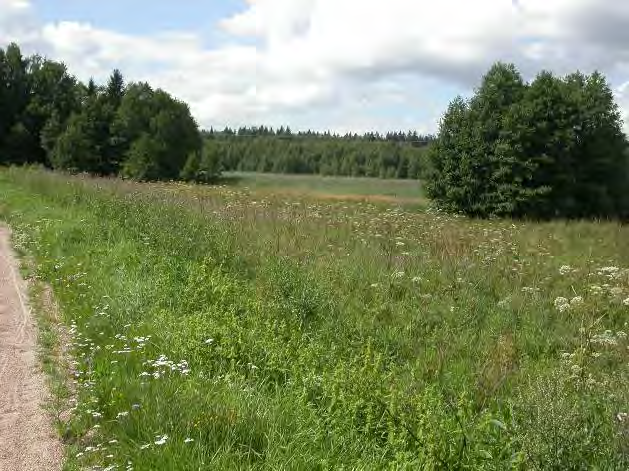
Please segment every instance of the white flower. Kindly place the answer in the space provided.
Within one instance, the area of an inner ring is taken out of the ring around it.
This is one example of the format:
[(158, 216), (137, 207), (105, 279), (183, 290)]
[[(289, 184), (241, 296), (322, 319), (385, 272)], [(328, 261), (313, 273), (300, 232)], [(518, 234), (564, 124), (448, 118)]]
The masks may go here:
[(194, 439), (190, 438), (186, 438), (184, 441), (184, 443), (189, 443), (194, 442)]
[(618, 296), (622, 295), (623, 291), (624, 290), (620, 287), (613, 287), (610, 289), (610, 293), (614, 296)]
[(557, 297), (554, 302), (554, 305), (557, 310), (559, 310), (559, 312), (563, 312), (569, 309), (570, 307), (570, 303), (567, 298), (563, 297)]
[(574, 296), (570, 301), (570, 305), (574, 307), (575, 306), (579, 306), (583, 304), (583, 298), (580, 296)]
[(154, 442), (155, 444), (156, 445), (164, 445), (168, 439), (168, 435), (164, 435), (160, 437)]
[(150, 444), (143, 444), (145, 445), (141, 445), (140, 448), (142, 450), (146, 449), (150, 447)]
[(627, 413), (621, 412), (617, 414), (616, 417), (619, 422), (623, 422), (629, 419), (629, 414)]
[(129, 412), (127, 411), (122, 411), (124, 412), (119, 412), (116, 417), (116, 418), (120, 418), (125, 417), (129, 415)]
[(208, 344), (212, 344), (214, 341), (214, 339), (210, 338), (209, 338), (207, 339), (206, 339), (204, 343), (210, 345)]
[(565, 275), (570, 273), (574, 271), (574, 270), (571, 266), (567, 265), (564, 265), (559, 268), (559, 272), (561, 275)]
[(629, 297), (625, 299), (622, 302), (623, 305), (628, 306), (629, 306)]

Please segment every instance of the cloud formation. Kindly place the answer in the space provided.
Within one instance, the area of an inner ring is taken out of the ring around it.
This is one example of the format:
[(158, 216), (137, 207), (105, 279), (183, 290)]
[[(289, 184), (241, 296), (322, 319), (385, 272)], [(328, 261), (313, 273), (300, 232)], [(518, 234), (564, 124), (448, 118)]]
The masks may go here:
[[(455, 85), (463, 92), (472, 88), (484, 70), (495, 60), (513, 61), (529, 76), (543, 67), (562, 73), (578, 69), (588, 72), (596, 68), (605, 72), (617, 88), (620, 103), (629, 110), (628, 87), (622, 85), (629, 80), (629, 3), (615, 0), (442, 0), (438, 2), (411, 0), (249, 0), (243, 10), (219, 23), (231, 42), (208, 49), (201, 33), (162, 33), (150, 37), (105, 30), (89, 24), (66, 21), (43, 25), (27, 0), (0, 0), (0, 44), (15, 40), (64, 62), (83, 79), (93, 76), (103, 79), (113, 67), (121, 67), (132, 80), (147, 80), (190, 102), (197, 119), (204, 125), (274, 122), (280, 117), (289, 120), (307, 112), (309, 116), (345, 116), (337, 108), (360, 113), (357, 101), (366, 99), (389, 106), (398, 104), (402, 117), (391, 116), (391, 129), (401, 124), (414, 125), (403, 105), (413, 96), (429, 96), (436, 91), (426, 86), (426, 79)], [(402, 83), (409, 75), (425, 86), (415, 89), (398, 87), (388, 103), (380, 85)], [(371, 121), (355, 114), (357, 123)], [(434, 124), (436, 115), (423, 118)], [(417, 121), (415, 127), (428, 125)], [(355, 128), (351, 121), (344, 126)]]

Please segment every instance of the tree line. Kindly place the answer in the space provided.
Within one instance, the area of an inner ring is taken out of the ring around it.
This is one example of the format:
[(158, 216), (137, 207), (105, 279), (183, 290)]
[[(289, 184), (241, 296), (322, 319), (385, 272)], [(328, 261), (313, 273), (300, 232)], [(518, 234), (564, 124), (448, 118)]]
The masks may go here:
[(282, 127), (276, 130), (265, 126), (201, 132), (187, 105), (160, 89), (154, 89), (147, 83), (126, 83), (121, 72), (115, 69), (104, 86), (99, 86), (92, 80), (84, 84), (71, 75), (64, 64), (36, 55), (25, 57), (17, 44), (11, 44), (5, 49), (0, 48), (0, 164), (40, 164), (55, 169), (73, 172), (85, 172), (97, 175), (116, 175), (139, 180), (181, 179), (200, 182), (214, 182), (224, 170), (409, 178), (418, 178), (425, 170), (426, 145), (433, 137), (400, 132), (381, 135), (376, 133), (339, 135), (309, 131), (294, 133), (288, 128)]
[[(51, 168), (74, 172), (86, 172), (97, 175), (118, 175), (140, 180), (178, 179), (189, 162), (203, 160), (205, 152), (202, 135), (187, 105), (160, 89), (154, 89), (147, 83), (126, 83), (120, 71), (114, 70), (105, 86), (97, 86), (92, 79), (85, 85), (69, 73), (65, 65), (36, 55), (25, 58), (16, 44), (11, 44), (5, 49), (0, 49), (0, 164), (41, 164)], [(188, 171), (189, 179), (197, 179), (197, 173)]]
[(438, 138), (430, 150), (431, 168), (427, 188), (429, 195), (444, 208), (479, 217), (498, 216), (523, 217), (540, 219), (561, 218), (614, 218), (629, 219), (629, 158), (627, 138), (623, 132), (621, 116), (612, 91), (604, 76), (597, 72), (587, 76), (578, 72), (560, 78), (545, 70), (528, 84), (513, 64), (498, 63), (489, 70), (473, 97), (468, 100), (459, 97), (451, 103), (441, 122)]
[(338, 135), (327, 132), (322, 133), (310, 131), (293, 133), (290, 129), (282, 127), (276, 130), (265, 127), (254, 127), (235, 130), (228, 128), (222, 131), (211, 130), (204, 133), (206, 145), (219, 161), (224, 170), (299, 174), (308, 174), (390, 178), (419, 178), (426, 172), (427, 150), (434, 137), (420, 135), (415, 132), (397, 132), (384, 135), (376, 133)]

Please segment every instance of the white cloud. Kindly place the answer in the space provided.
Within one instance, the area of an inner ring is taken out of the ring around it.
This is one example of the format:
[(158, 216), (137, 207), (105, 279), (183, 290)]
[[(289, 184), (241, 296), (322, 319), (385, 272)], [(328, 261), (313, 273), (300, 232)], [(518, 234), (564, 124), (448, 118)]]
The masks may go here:
[[(546, 67), (563, 73), (579, 68), (587, 72), (598, 67), (612, 79), (616, 88), (629, 80), (629, 3), (612, 0), (442, 0), (438, 2), (421, 0), (249, 0), (243, 10), (220, 22), (233, 43), (208, 49), (199, 33), (166, 33), (149, 36), (125, 34), (71, 21), (47, 24), (36, 21), (36, 13), (26, 0), (0, 0), (0, 44), (15, 40), (67, 63), (82, 79), (92, 76), (103, 79), (113, 67), (120, 67), (132, 80), (147, 80), (188, 101), (200, 122), (206, 125), (275, 122), (278, 116), (302, 122), (300, 114), (341, 116), (349, 122), (332, 124), (339, 127), (354, 128), (372, 122), (384, 127), (381, 117), (360, 115), (368, 108), (373, 115), (378, 110), (355, 103), (359, 99), (382, 105), (408, 105), (411, 97), (432, 95), (435, 88), (409, 89), (395, 86), (400, 76), (433, 77), (448, 83), (457, 83), (461, 91), (472, 87), (489, 64), (497, 60), (515, 61), (527, 75)], [(627, 93), (618, 91), (619, 103), (629, 109)], [(424, 124), (434, 125), (438, 112), (434, 111)], [(394, 122), (413, 123), (413, 119), (405, 115)], [(389, 83), (388, 89), (377, 84)]]

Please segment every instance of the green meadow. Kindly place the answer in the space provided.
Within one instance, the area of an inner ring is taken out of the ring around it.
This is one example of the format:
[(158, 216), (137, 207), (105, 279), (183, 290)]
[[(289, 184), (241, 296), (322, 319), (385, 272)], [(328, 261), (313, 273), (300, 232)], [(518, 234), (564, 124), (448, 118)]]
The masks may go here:
[(140, 184), (114, 179), (71, 177), (37, 170), (0, 169), (0, 217), (10, 225), (27, 274), (39, 287), (33, 297), (49, 286), (60, 309), (58, 327), (43, 303), (36, 303), (46, 340), (42, 352), (56, 395), (51, 405), (67, 450), (66, 470), (185, 470), (226, 469), (309, 470), (576, 469), (621, 470), (629, 469), (629, 227), (609, 222), (528, 222), (502, 219), (478, 220), (439, 213), (423, 201), (420, 183), (313, 177), (230, 175), (225, 184), (213, 187), (171, 183)]

